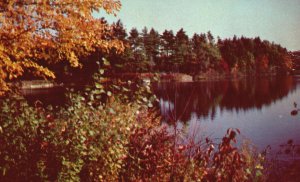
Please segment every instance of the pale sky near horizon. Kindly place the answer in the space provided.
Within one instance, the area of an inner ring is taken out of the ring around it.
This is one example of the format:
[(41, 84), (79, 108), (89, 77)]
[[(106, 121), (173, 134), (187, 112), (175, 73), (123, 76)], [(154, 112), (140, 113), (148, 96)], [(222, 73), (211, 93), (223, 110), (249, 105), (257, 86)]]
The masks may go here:
[(300, 0), (121, 0), (122, 6), (121, 10), (116, 17), (110, 16), (105, 16), (109, 22), (115, 21), (121, 19), (128, 32), (133, 26), (140, 30), (144, 27), (153, 28), (162, 33), (165, 29), (172, 30), (176, 33), (180, 28), (184, 29), (190, 37), (195, 33), (204, 33), (210, 30), (215, 37), (219, 36), (222, 38), (231, 38), (235, 35), (239, 36), (252, 37), (260, 36), (263, 39), (280, 44), (290, 50), (300, 50)]

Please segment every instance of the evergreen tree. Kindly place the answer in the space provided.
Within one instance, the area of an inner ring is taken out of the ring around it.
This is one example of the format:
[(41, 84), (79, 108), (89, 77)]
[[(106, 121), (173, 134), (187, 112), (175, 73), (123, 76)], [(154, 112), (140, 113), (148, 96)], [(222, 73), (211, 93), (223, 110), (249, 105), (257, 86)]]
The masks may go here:
[(130, 50), (129, 55), (128, 53), (129, 59), (126, 68), (131, 70), (132, 71), (143, 71), (147, 69), (146, 59), (146, 55), (144, 45), (142, 36), (141, 38), (138, 31), (136, 28), (133, 28), (129, 33), (128, 41), (129, 43)]
[(165, 30), (161, 36), (161, 57), (160, 55), (161, 63), (160, 68), (164, 70), (165, 71), (170, 71), (171, 63), (171, 58), (172, 60), (175, 53), (175, 37), (172, 30), (168, 31), (169, 30)]
[(143, 32), (144, 40), (144, 46), (146, 51), (147, 59), (150, 65), (153, 65), (158, 63), (159, 62), (158, 59), (160, 43), (160, 37), (159, 33), (152, 28), (148, 34), (147, 31)]
[(128, 41), (127, 36), (128, 36), (126, 31), (121, 20), (118, 20), (117, 22), (113, 24), (113, 36), (119, 40), (121, 40), (125, 46), (125, 51), (121, 54), (120, 54), (115, 50), (113, 49), (110, 53), (108, 57), (109, 60), (113, 66), (112, 65), (113, 71), (121, 72), (124, 67), (124, 65), (127, 60), (130, 53)]
[(180, 70), (180, 68), (184, 63), (187, 59), (189, 55), (189, 39), (182, 27), (177, 33), (175, 37), (175, 51), (174, 64), (177, 70), (176, 71)]

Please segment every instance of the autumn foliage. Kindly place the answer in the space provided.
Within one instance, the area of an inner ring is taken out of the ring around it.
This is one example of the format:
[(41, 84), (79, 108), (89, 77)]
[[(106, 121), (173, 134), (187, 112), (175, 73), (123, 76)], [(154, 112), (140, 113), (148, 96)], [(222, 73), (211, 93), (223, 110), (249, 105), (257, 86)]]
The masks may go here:
[(118, 51), (122, 51), (123, 46), (120, 41), (111, 38), (112, 28), (101, 19), (97, 19), (93, 16), (93, 12), (98, 12), (104, 9), (108, 14), (113, 14), (120, 9), (121, 4), (119, 0), (87, 0), (83, 1), (63, 0), (6, 0), (0, 2), (0, 94), (9, 89), (7, 83), (9, 81), (19, 77), (26, 72), (37, 76), (49, 78), (55, 78), (54, 71), (49, 69), (47, 65), (60, 62), (67, 62), (73, 67), (81, 67), (80, 58), (84, 57), (97, 50), (106, 52), (114, 47)]
[(86, 100), (83, 96), (72, 93), (68, 99), (69, 105), (65, 108), (45, 108), (38, 102), (31, 106), (21, 98), (6, 99), (0, 102), (0, 181), (259, 181), (263, 172), (261, 168), (257, 170), (256, 166), (261, 166), (261, 161), (254, 159), (254, 154), (248, 150), (244, 152), (235, 147), (236, 135), (240, 132), (236, 129), (229, 129), (221, 141), (214, 141), (207, 138), (198, 142), (192, 139), (188, 140), (184, 138), (184, 130), (179, 130), (174, 134), (168, 131), (167, 126), (161, 126), (161, 122), (154, 112), (135, 103), (125, 104), (117, 100), (107, 103), (106, 107), (96, 108)]

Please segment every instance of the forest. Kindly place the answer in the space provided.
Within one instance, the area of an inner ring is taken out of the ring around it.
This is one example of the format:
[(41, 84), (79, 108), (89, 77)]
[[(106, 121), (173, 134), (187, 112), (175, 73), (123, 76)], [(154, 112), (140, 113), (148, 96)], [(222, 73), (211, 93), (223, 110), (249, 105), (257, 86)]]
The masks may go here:
[[(98, 60), (103, 57), (110, 62), (110, 72), (105, 74), (111, 77), (126, 73), (182, 73), (190, 75), (197, 80), (197, 78), (216, 76), (222, 77), (227, 76), (247, 75), (276, 74), (288, 74), (292, 69), (292, 57), (287, 49), (278, 44), (265, 40), (261, 40), (260, 37), (250, 38), (233, 36), (235, 37), (228, 39), (215, 38), (210, 31), (206, 33), (196, 33), (190, 38), (182, 28), (176, 32), (172, 30), (166, 30), (161, 34), (153, 28), (149, 30), (146, 26), (140, 31), (133, 27), (128, 33), (120, 20), (112, 24), (112, 35), (106, 38), (109, 40), (121, 40), (124, 45), (124, 52), (121, 53), (117, 50), (112, 49), (109, 53), (101, 51), (94, 52), (86, 58), (83, 58), (83, 69), (69, 69), (67, 64), (61, 64), (53, 65), (53, 70), (57, 70), (58, 80), (62, 81), (71, 80), (77, 80), (78, 77), (89, 79), (99, 66)], [(105, 19), (101, 19), (106, 23)]]
[[(268, 164), (267, 151), (258, 151), (251, 145), (238, 145), (237, 136), (242, 132), (237, 128), (229, 128), (220, 140), (214, 140), (208, 136), (199, 142), (187, 137), (184, 129), (179, 130), (175, 121), (169, 126), (164, 125), (158, 109), (154, 107), (158, 100), (150, 85), (142, 80), (128, 80), (110, 79), (119, 74), (132, 73), (183, 73), (196, 77), (206, 74), (234, 75), (245, 74), (288, 74), (292, 68), (291, 56), (286, 48), (274, 43), (256, 38), (235, 37), (228, 39), (215, 38), (210, 32), (197, 34), (189, 37), (182, 27), (177, 33), (167, 29), (161, 34), (154, 29), (144, 28), (140, 33), (135, 27), (127, 33), (121, 21), (110, 24), (102, 18), (94, 18), (93, 13), (101, 11), (111, 15), (115, 14), (121, 9), (120, 0), (95, 0), (75, 1), (65, 0), (51, 1), (47, 0), (35, 1), (5, 0), (0, 3), (0, 181), (266, 181), (272, 179), (276, 166)], [(60, 83), (76, 83), (72, 85), (62, 84), (65, 96), (62, 105), (55, 106), (45, 103), (38, 99), (30, 102), (17, 85), (24, 80), (31, 81), (37, 79)], [(199, 91), (208, 94), (207, 98), (221, 97), (226, 94), (234, 98), (231, 83), (208, 88), (197, 87)], [(251, 100), (260, 96), (264, 97), (264, 103), (270, 103), (271, 98), (281, 98), (288, 92), (282, 88), (278, 94), (265, 97), (277, 84), (267, 85), (261, 82), (265, 87), (263, 94), (254, 89), (252, 94), (244, 100)], [(222, 107), (235, 108), (225, 99), (220, 99), (214, 102), (222, 103)], [(235, 84), (247, 89), (250, 83)], [(262, 102), (252, 102), (244, 108), (253, 105), (262, 105)], [(195, 102), (206, 101), (195, 96)], [(75, 88), (82, 83), (86, 84), (79, 89)], [(286, 89), (291, 85), (288, 81)], [(284, 169), (280, 173), (287, 174)], [(175, 132), (170, 132), (172, 126)]]
[(231, 39), (226, 39), (214, 38), (210, 31), (206, 33), (195, 33), (190, 39), (182, 27), (177, 33), (170, 30), (165, 30), (161, 35), (152, 27), (149, 31), (146, 27), (140, 32), (135, 28), (131, 29), (128, 34), (120, 20), (114, 24), (114, 36), (123, 41), (126, 46), (124, 54), (118, 55), (111, 53), (108, 57), (116, 67), (127, 67), (124, 70), (120, 69), (121, 72), (129, 71), (134, 72), (180, 72), (194, 75), (207, 71), (211, 69), (220, 72), (226, 73), (231, 72), (253, 73), (276, 72), (288, 72), (291, 68), (291, 59), (287, 49), (282, 47), (278, 44), (272, 43), (266, 40), (262, 40), (258, 37), (254, 38), (249, 38), (243, 37), (238, 38), (235, 36)]

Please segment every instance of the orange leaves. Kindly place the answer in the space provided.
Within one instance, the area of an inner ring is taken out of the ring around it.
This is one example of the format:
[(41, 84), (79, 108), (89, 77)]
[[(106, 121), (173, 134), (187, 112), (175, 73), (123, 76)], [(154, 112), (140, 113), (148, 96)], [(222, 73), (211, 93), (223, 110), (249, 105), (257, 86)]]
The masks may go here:
[(55, 76), (53, 72), (46, 68), (37, 64), (38, 63), (36, 63), (32, 61), (26, 60), (22, 62), (22, 66), (25, 68), (34, 68), (35, 72), (35, 75), (38, 76), (43, 77), (45, 76), (51, 78), (55, 78)]
[(115, 13), (115, 10), (119, 11), (121, 7), (121, 4), (119, 0), (103, 0), (103, 7), (106, 11), (107, 13), (112, 14), (110, 13)]
[(79, 62), (78, 58), (75, 53), (71, 51), (70, 53), (69, 51), (68, 59), (72, 67), (78, 67), (79, 66)]
[[(13, 0), (8, 0), (5, 2), (0, 2), (0, 7), (1, 11), (0, 22), (1, 27), (0, 32), (0, 69), (2, 73), (0, 79), (0, 83), (4, 83), (9, 79), (20, 77), (28, 68), (37, 76), (55, 78), (54, 73), (39, 64), (47, 65), (64, 61), (68, 61), (72, 67), (81, 67), (80, 59), (97, 50), (106, 52), (113, 48), (120, 52), (124, 50), (123, 43), (112, 38), (112, 30), (110, 26), (102, 20), (93, 18), (93, 12), (103, 9), (108, 13), (114, 13), (120, 9), (121, 5), (119, 0), (61, 0), (53, 1), (43, 0), (37, 1), (25, 0), (21, 1)], [(5, 84), (0, 84), (1, 87)]]

